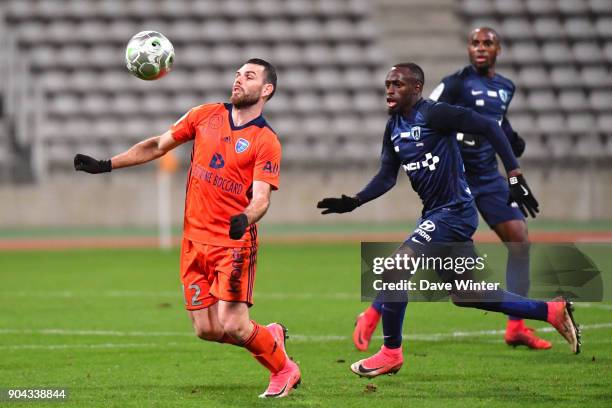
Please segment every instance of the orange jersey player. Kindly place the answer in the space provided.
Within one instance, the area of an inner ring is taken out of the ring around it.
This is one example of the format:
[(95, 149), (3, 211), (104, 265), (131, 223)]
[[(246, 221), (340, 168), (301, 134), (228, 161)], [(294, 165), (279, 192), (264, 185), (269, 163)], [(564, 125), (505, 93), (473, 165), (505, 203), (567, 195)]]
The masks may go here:
[(277, 137), (262, 116), (263, 106), (275, 93), (277, 77), (275, 67), (262, 59), (250, 59), (236, 73), (229, 103), (206, 104), (191, 109), (164, 134), (147, 139), (109, 160), (98, 160), (78, 153), (74, 160), (75, 169), (95, 174), (144, 163), (160, 157), (180, 144), (193, 140), (192, 160), (188, 176), (184, 220), (184, 230), (180, 265), (186, 308), (191, 318), (196, 335), (204, 340), (230, 344), (246, 348), (265, 367), (271, 372), (269, 386), (260, 397), (285, 397), (300, 383), (301, 375), (298, 366), (287, 355), (285, 350), (286, 328), (278, 323), (261, 326), (249, 318), (249, 308), (253, 303), (253, 287), (255, 276), (258, 240), (256, 222), (263, 217), (269, 206), (271, 191), (278, 188), (281, 148)]

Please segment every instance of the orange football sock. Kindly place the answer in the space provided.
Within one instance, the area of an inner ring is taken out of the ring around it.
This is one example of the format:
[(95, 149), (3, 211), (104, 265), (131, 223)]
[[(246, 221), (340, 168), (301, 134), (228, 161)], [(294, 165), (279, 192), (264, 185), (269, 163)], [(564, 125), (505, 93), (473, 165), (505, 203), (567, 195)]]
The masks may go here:
[(286, 356), (282, 349), (278, 344), (270, 332), (264, 327), (258, 324), (253, 321), (254, 328), (252, 333), (242, 345), (251, 352), (255, 359), (261, 364), (267, 368), (270, 372), (275, 373), (279, 372), (284, 367), (286, 360)]

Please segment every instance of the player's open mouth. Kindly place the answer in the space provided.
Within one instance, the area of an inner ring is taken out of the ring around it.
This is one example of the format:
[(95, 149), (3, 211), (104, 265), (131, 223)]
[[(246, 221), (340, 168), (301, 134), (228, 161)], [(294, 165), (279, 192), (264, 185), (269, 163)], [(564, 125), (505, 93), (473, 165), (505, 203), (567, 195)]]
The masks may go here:
[(476, 58), (476, 62), (479, 63), (483, 63), (487, 61), (487, 57), (484, 55), (480, 56), (477, 56)]
[(393, 107), (397, 106), (397, 101), (391, 99), (387, 99), (386, 102), (388, 107), (391, 108), (395, 108)]

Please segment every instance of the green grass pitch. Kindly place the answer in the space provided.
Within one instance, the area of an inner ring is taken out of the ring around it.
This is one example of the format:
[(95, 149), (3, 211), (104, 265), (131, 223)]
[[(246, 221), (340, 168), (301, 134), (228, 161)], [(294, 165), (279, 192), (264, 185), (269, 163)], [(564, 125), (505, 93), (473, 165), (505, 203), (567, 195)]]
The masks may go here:
[[(403, 407), (578, 406), (609, 406), (612, 399), (612, 306), (608, 304), (577, 305), (576, 318), (584, 326), (583, 353), (575, 357), (557, 333), (540, 333), (555, 344), (552, 350), (541, 352), (508, 348), (500, 335), (485, 332), (504, 329), (505, 318), (497, 314), (458, 308), (449, 303), (410, 303), (403, 332), (408, 335), (404, 345), (405, 363), (398, 375), (380, 377), (373, 380), (360, 379), (349, 372), (348, 364), (366, 355), (355, 350), (350, 339), (355, 315), (366, 306), (359, 301), (359, 244), (333, 244), (265, 244), (260, 248), (252, 318), (263, 324), (279, 320), (289, 328), (288, 352), (302, 365), (303, 385), (286, 400), (260, 401), (256, 396), (267, 387), (268, 374), (243, 349), (201, 341), (193, 336), (182, 302), (178, 272), (178, 251), (138, 250), (89, 250), (46, 252), (0, 252), (0, 388), (68, 387), (70, 399), (56, 406), (75, 407), (236, 407), (269, 406), (306, 407)], [(38, 403), (4, 404), (8, 406), (42, 406)], [(370, 350), (379, 347), (381, 340), (377, 337)], [(534, 321), (535, 329), (547, 326)], [(459, 331), (465, 335), (452, 336)]]

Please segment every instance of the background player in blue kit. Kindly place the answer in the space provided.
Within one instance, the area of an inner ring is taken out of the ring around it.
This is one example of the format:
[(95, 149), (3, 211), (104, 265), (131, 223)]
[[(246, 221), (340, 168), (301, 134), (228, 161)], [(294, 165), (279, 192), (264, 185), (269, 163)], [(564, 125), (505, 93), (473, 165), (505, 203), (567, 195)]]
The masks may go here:
[[(421, 252), (424, 242), (420, 231), (426, 228), (429, 238), (427, 244), (469, 242), (477, 227), (477, 214), (465, 176), (459, 147), (455, 140), (456, 132), (483, 134), (501, 157), (509, 179), (511, 197), (529, 212), (538, 211), (538, 203), (530, 192), (506, 137), (498, 123), (467, 108), (421, 99), (425, 74), (418, 65), (411, 63), (394, 65), (387, 75), (385, 82), (389, 119), (384, 133), (380, 170), (362, 191), (353, 196), (343, 195), (339, 198), (324, 198), (316, 206), (324, 209), (323, 214), (349, 212), (389, 191), (395, 184), (400, 167), (404, 169), (423, 203), (422, 216), (416, 229), (398, 251), (412, 257)], [(460, 291), (451, 292), (452, 301), (459, 306), (473, 307), (551, 323), (568, 342), (574, 353), (580, 352), (579, 331), (573, 320), (571, 304), (562, 298), (547, 302), (532, 300), (501, 290), (465, 293)], [(383, 298), (382, 313), (384, 344), (378, 353), (351, 365), (351, 370), (358, 375), (368, 377), (397, 372), (403, 363), (402, 346), (402, 329), (407, 300)]]
[[(525, 297), (529, 290), (529, 241), (525, 218), (529, 209), (519, 208), (517, 204), (508, 202), (509, 193), (507, 181), (499, 172), (494, 148), (484, 135), (458, 132), (457, 138), (465, 167), (467, 181), (479, 212), (487, 223), (504, 243), (508, 243), (508, 256), (506, 274), (507, 290)], [(525, 143), (512, 128), (506, 116), (507, 111), (515, 91), (515, 87), (512, 81), (496, 73), (495, 68), (497, 56), (501, 52), (500, 39), (496, 31), (487, 27), (480, 27), (471, 31), (468, 37), (468, 51), (470, 64), (455, 73), (444, 78), (431, 94), (430, 99), (470, 108), (481, 114), (499, 122), (512, 147), (514, 154), (519, 158), (525, 148)], [(526, 327), (522, 319), (515, 316), (509, 316), (505, 336), (506, 343), (513, 346), (524, 345), (533, 349), (548, 349), (552, 347), (551, 343), (536, 336), (532, 328)], [(380, 301), (374, 301), (371, 306), (357, 317), (353, 338), (355, 346), (362, 351), (367, 349), (372, 335), (378, 323), (382, 305)], [(530, 210), (530, 216), (535, 217), (535, 213)]]
[[(525, 217), (528, 213), (519, 211), (517, 205), (508, 205), (508, 185), (499, 173), (494, 150), (486, 138), (480, 135), (459, 133), (457, 137), (465, 167), (467, 180), (479, 211), (483, 218), (503, 242), (510, 243), (506, 272), (507, 290), (526, 297), (529, 290), (529, 241)], [(525, 150), (525, 143), (512, 128), (506, 114), (515, 91), (515, 87), (512, 81), (495, 72), (496, 58), (501, 51), (500, 37), (494, 29), (487, 27), (480, 27), (471, 31), (468, 38), (468, 53), (471, 64), (444, 79), (432, 93), (431, 99), (455, 105), (468, 107), (490, 118), (499, 121), (518, 158)], [(549, 342), (537, 337), (531, 329), (525, 326), (523, 320), (514, 316), (509, 316), (505, 336), (506, 343), (513, 345), (525, 345), (533, 349), (548, 349), (553, 345)]]

